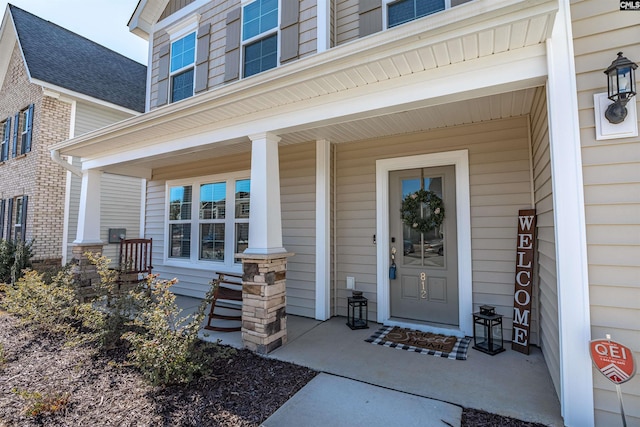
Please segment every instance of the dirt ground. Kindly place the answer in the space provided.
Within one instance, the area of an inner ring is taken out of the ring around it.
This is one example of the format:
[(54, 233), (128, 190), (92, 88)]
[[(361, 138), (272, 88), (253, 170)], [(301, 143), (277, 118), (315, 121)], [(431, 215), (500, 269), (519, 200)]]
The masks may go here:
[[(312, 370), (288, 363), (261, 357), (247, 351), (239, 351), (230, 358), (219, 362), (210, 378), (201, 378), (189, 386), (161, 388), (148, 385), (137, 371), (127, 365), (122, 351), (98, 356), (89, 348), (65, 347), (61, 340), (26, 329), (12, 316), (0, 311), (0, 342), (4, 350), (4, 361), (0, 360), (0, 427), (19, 426), (197, 426), (220, 426), (231, 427), (258, 426), (318, 373)], [(462, 427), (469, 427), (544, 427), (538, 424), (528, 423), (480, 411), (464, 409)], [(57, 410), (54, 414), (45, 412), (35, 415), (44, 403)]]

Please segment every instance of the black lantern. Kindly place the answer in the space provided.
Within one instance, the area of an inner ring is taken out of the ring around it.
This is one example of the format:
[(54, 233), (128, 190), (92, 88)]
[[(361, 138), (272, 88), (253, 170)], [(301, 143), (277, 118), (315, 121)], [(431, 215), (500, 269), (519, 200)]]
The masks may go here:
[(474, 322), (474, 343), (473, 348), (488, 354), (493, 355), (497, 354), (505, 350), (503, 344), (502, 315), (495, 314), (495, 308), (491, 306), (482, 305), (479, 312), (473, 314)]
[(348, 314), (347, 325), (352, 329), (364, 329), (368, 328), (368, 299), (363, 296), (361, 291), (353, 291), (353, 296), (348, 298)]
[(605, 116), (610, 123), (617, 124), (623, 122), (627, 114), (626, 104), (636, 94), (635, 75), (635, 71), (637, 64), (622, 56), (622, 52), (618, 52), (618, 56), (604, 72), (608, 77), (608, 97), (613, 103), (606, 109)]

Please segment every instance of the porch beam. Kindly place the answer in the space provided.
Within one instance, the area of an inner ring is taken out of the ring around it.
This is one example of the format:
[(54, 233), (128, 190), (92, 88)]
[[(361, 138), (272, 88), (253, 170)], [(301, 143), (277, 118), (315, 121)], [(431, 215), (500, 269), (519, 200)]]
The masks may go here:
[(76, 245), (100, 245), (103, 243), (100, 237), (101, 209), (101, 184), (102, 172), (97, 170), (84, 170), (82, 173), (82, 179), (78, 221), (76, 238), (73, 243)]
[(244, 254), (262, 255), (282, 253), (286, 253), (282, 241), (282, 231), (281, 208), (278, 147), (279, 137), (269, 132), (249, 136), (252, 141), (250, 207), (249, 232), (249, 244)]
[(549, 76), (547, 89), (551, 164), (555, 228), (557, 277), (560, 375), (560, 402), (565, 425), (588, 427), (594, 426), (594, 406), (592, 364), (589, 356), (590, 326), (590, 309), (584, 197), (578, 103), (569, 0), (559, 0), (560, 7), (551, 38), (547, 42)]

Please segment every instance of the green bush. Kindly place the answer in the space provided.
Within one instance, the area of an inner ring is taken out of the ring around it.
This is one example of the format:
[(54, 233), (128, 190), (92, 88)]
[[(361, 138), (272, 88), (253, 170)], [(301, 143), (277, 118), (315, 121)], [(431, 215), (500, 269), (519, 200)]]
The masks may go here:
[[(170, 281), (162, 280), (153, 280), (152, 292), (150, 298), (143, 294), (145, 301), (135, 319), (134, 325), (144, 328), (145, 332), (126, 332), (123, 337), (131, 343), (132, 347), (130, 358), (134, 364), (153, 385), (167, 385), (191, 382), (197, 375), (205, 375), (210, 371), (213, 361), (204, 344), (199, 345), (198, 332), (204, 318), (205, 307), (211, 302), (212, 290), (206, 297), (195, 314), (188, 316), (182, 316), (182, 310), (175, 304), (175, 296), (169, 289), (178, 281), (174, 279)], [(222, 352), (218, 357), (225, 357)]]
[(28, 242), (19, 241), (15, 242), (5, 240), (0, 240), (0, 282), (5, 283), (16, 283), (23, 275), (24, 270), (32, 267), (31, 260), (33, 257), (32, 246), (34, 241)]

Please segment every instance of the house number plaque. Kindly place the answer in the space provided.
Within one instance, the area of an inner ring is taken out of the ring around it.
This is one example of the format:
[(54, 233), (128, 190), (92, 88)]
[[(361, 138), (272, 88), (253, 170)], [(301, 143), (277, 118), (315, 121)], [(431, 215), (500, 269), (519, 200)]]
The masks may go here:
[(427, 297), (427, 293), (425, 285), (426, 278), (426, 274), (425, 272), (421, 272), (420, 276), (421, 284), (421, 297), (422, 299), (426, 299)]

